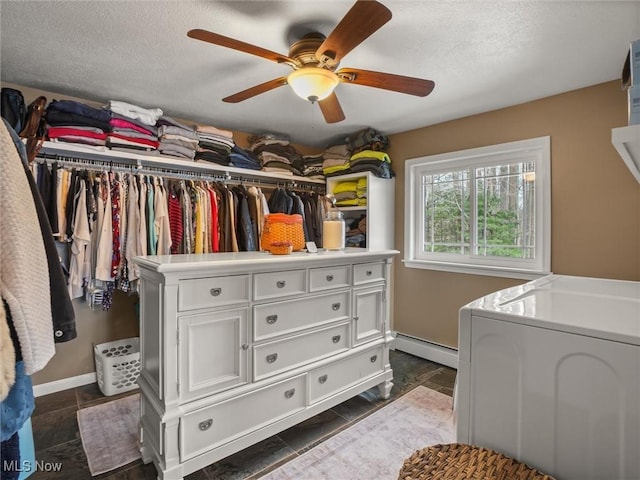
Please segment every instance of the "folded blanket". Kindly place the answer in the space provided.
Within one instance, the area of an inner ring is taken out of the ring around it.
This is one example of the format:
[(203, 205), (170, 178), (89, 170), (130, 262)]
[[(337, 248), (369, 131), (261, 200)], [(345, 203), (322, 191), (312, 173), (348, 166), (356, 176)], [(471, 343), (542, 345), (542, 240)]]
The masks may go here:
[(158, 108), (153, 108), (149, 109), (125, 102), (121, 101), (110, 100), (107, 105), (108, 109), (119, 114), (127, 116), (139, 120), (148, 125), (154, 126), (158, 120), (163, 114), (162, 110)]

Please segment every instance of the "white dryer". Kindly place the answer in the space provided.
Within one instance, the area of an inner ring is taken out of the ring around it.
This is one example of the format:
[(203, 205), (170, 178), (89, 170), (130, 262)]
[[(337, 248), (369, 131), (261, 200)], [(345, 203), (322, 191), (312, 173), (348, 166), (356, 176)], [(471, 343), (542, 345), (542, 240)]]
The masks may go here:
[(459, 317), (459, 363), (456, 405), (457, 441), (487, 447), (511, 456), (561, 480), (640, 480), (640, 282), (610, 280), (593, 278), (550, 275), (538, 280), (491, 294), (462, 307)]

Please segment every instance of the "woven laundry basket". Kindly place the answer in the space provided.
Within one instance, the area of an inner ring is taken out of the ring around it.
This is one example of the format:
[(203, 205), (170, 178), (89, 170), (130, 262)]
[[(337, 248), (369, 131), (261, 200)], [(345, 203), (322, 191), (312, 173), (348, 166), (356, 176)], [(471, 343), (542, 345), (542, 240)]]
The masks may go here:
[(405, 460), (399, 473), (398, 480), (555, 480), (550, 476), (542, 473), (518, 461), (489, 449), (470, 445), (453, 443), (455, 444), (441, 444), (428, 447), (418, 451)]

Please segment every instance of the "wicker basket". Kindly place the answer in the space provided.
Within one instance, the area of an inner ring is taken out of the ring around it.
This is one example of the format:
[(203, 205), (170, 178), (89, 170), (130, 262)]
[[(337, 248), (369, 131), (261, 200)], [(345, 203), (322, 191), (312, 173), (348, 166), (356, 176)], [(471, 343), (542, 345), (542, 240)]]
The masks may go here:
[(301, 251), (305, 246), (305, 241), (302, 216), (298, 214), (290, 214), (275, 213), (266, 215), (265, 222), (261, 239), (262, 250), (271, 251), (271, 245), (283, 242), (289, 242), (292, 246), (292, 251)]
[(405, 460), (399, 473), (398, 480), (554, 480), (553, 478), (511, 458), (489, 449), (463, 444), (441, 444), (428, 447), (418, 451)]

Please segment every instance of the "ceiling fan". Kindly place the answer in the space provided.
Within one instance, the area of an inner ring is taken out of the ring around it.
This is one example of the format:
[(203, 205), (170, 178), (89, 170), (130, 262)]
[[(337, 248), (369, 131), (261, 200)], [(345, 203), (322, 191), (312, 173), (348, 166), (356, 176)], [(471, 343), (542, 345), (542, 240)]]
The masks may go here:
[(347, 54), (391, 19), (392, 15), (390, 10), (379, 2), (371, 0), (358, 0), (327, 37), (320, 33), (310, 33), (291, 45), (287, 56), (219, 34), (200, 29), (192, 29), (186, 34), (192, 38), (258, 56), (274, 62), (288, 65), (293, 69), (292, 73), (249, 88), (224, 98), (224, 102), (237, 103), (284, 85), (289, 84), (297, 95), (312, 102), (317, 102), (327, 123), (335, 123), (344, 120), (345, 116), (334, 90), (337, 85), (342, 82), (383, 89), (423, 97), (431, 93), (435, 85), (433, 81), (418, 78), (353, 68), (338, 68), (339, 63)]

